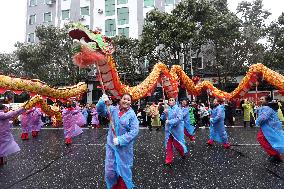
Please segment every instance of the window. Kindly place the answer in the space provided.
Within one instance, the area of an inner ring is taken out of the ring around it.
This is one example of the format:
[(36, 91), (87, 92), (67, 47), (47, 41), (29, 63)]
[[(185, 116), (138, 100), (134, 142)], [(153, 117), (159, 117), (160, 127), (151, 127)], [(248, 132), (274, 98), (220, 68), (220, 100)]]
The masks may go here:
[(110, 16), (115, 15), (115, 0), (105, 0), (105, 14), (106, 16)]
[(128, 3), (128, 0), (117, 0), (117, 4), (119, 5), (120, 4), (124, 4)]
[(209, 60), (211, 61), (208, 61), (207, 65), (209, 66), (213, 66), (214, 64), (214, 60)]
[(56, 2), (54, 1), (56, 0), (45, 0), (45, 4), (50, 5)]
[(105, 21), (105, 32), (106, 36), (115, 36), (116, 34), (116, 24), (114, 19), (109, 19)]
[(154, 0), (144, 0), (144, 7), (153, 7), (154, 5)]
[(36, 20), (36, 15), (30, 15), (29, 20), (29, 25), (31, 25), (35, 24)]
[(123, 35), (127, 37), (129, 37), (129, 27), (125, 27), (127, 28), (118, 28), (118, 35)]
[(118, 8), (117, 11), (118, 25), (122, 25), (130, 23), (129, 22), (129, 8), (125, 7), (121, 8)]
[(167, 5), (174, 4), (174, 0), (166, 0), (165, 3)]
[(86, 15), (90, 15), (89, 12), (89, 6), (85, 7), (81, 7), (81, 14), (82, 16)]
[(200, 69), (203, 69), (203, 58), (201, 57), (192, 57), (192, 63), (193, 67)]
[(62, 20), (69, 19), (70, 17), (70, 10), (62, 10)]
[(29, 6), (36, 6), (37, 4), (36, 0), (30, 0), (29, 2)]
[(46, 12), (48, 13), (44, 13), (44, 22), (51, 22), (52, 21), (51, 16), (51, 12)]
[(35, 34), (33, 33), (29, 33), (27, 37), (27, 42), (32, 43), (36, 42), (35, 41)]

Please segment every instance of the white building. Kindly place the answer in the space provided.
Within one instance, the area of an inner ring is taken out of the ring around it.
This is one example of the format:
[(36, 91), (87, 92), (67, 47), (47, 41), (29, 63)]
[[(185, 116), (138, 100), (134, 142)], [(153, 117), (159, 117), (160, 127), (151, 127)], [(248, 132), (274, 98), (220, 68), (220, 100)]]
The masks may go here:
[(37, 25), (51, 25), (60, 27), (64, 26), (64, 24), (72, 22), (80, 22), (92, 30), (96, 29), (100, 29), (102, 33), (109, 37), (117, 35), (124, 35), (133, 38), (138, 38), (142, 32), (144, 20), (146, 13), (155, 8), (162, 11), (170, 12), (180, 0), (27, 0), (26, 36), (26, 42), (33, 43), (37, 41), (35, 31)]

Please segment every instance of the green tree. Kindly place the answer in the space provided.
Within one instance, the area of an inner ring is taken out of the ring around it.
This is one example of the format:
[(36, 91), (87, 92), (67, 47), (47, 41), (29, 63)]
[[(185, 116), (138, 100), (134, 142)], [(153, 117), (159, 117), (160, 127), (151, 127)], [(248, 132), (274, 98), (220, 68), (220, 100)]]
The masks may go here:
[(14, 53), (1, 53), (0, 56), (0, 65), (1, 71), (0, 69), (1, 74), (15, 76), (21, 76), (21, 68), (18, 63), (18, 62)]
[(36, 35), (39, 40), (39, 42), (35, 44), (26, 44), (18, 43), (17, 46), (16, 54), (20, 64), (23, 68), (24, 73), (27, 77), (40, 79), (51, 85), (67, 85), (74, 84), (78, 82), (86, 79), (88, 69), (81, 70), (73, 64), (72, 57), (71, 46), (72, 48), (72, 39), (68, 35), (68, 25), (61, 29), (51, 26), (39, 26), (36, 30)]
[(139, 45), (138, 47), (139, 41), (136, 39), (128, 38), (124, 36), (116, 36), (112, 38), (112, 40), (115, 50), (113, 54), (113, 56), (116, 62), (117, 69), (120, 74), (121, 79), (128, 84), (133, 85), (136, 81), (140, 81), (146, 76), (142, 74), (145, 73), (144, 67), (143, 64), (143, 60), (140, 60), (139, 53)]
[(269, 27), (269, 33), (268, 40), (269, 44), (270, 44), (265, 56), (265, 62), (267, 66), (277, 70), (284, 70), (284, 63), (283, 65), (284, 59), (284, 11), (279, 17), (277, 21), (276, 22), (272, 22), (270, 26)]
[[(226, 76), (240, 68), (240, 62), (236, 59), (237, 55), (234, 50), (235, 47), (240, 36), (240, 19), (233, 13), (228, 10), (226, 0), (218, 0), (211, 2), (207, 0), (185, 0), (178, 4), (171, 14), (166, 13), (155, 10), (148, 13), (141, 38), (140, 46), (141, 54), (146, 56), (154, 64), (158, 59), (169, 65), (174, 64), (178, 64), (183, 61), (187, 71), (191, 61), (191, 56), (198, 56), (201, 52), (204, 56), (211, 57), (214, 57), (209, 60), (213, 65), (206, 68), (217, 73), (219, 77)], [(224, 82), (220, 78), (219, 82), (226, 83), (226, 79)]]
[(242, 54), (241, 55), (248, 66), (249, 65), (259, 62), (263, 62), (263, 60), (266, 48), (265, 44), (261, 43), (261, 40), (264, 40), (268, 35), (268, 31), (267, 20), (271, 13), (263, 8), (262, 0), (256, 0), (252, 2), (243, 1), (238, 5), (237, 9), (237, 13), (240, 17), (242, 21), (242, 34), (240, 38), (240, 46), (239, 50)]
[(159, 60), (168, 65), (175, 64), (179, 64), (182, 58), (182, 54), (185, 54), (190, 48), (190, 44), (196, 27), (196, 23), (181, 17), (176, 16), (174, 12), (170, 14), (156, 10), (148, 12), (146, 19), (145, 25), (144, 25), (140, 43), (140, 50), (141, 56), (145, 56), (149, 60), (151, 65), (155, 64)]
[(238, 47), (240, 34), (240, 25), (241, 27), (240, 19), (232, 12), (228, 9), (226, 0), (215, 0), (208, 9), (208, 13), (206, 17), (202, 19), (200, 23), (201, 27), (197, 40), (202, 41), (197, 44), (206, 46), (208, 50), (203, 53), (207, 56), (214, 57), (211, 66), (207, 66), (206, 70), (215, 72), (219, 79), (219, 84), (224, 90), (231, 79), (233, 77), (240, 71), (242, 67), (242, 62), (238, 61), (239, 52), (235, 50)]

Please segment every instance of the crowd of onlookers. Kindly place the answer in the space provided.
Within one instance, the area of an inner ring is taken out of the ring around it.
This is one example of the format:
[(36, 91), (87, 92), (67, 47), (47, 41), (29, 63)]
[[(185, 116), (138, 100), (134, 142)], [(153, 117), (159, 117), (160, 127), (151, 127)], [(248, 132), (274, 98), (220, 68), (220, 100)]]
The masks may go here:
[[(157, 131), (158, 130), (162, 127), (164, 127), (164, 122), (160, 117), (161, 115), (164, 111), (165, 107), (165, 103), (161, 102), (148, 102), (144, 108), (140, 108), (137, 112), (138, 119), (140, 120), (142, 126), (147, 127), (149, 127), (150, 132), (154, 127)], [(210, 124), (209, 120), (210, 118), (210, 110), (211, 110), (209, 105), (204, 103), (198, 103), (194, 101), (189, 101), (189, 108), (191, 119), (192, 124), (195, 126), (207, 126), (207, 128)]]
[[(240, 102), (241, 103), (237, 106), (235, 102), (225, 101), (223, 103), (225, 110), (225, 125), (227, 126), (242, 125), (246, 127), (248, 123), (252, 128), (254, 126), (257, 113), (258, 106), (253, 102), (245, 99)], [(149, 130), (152, 130), (152, 128), (156, 128), (158, 131), (160, 127), (164, 127), (164, 124), (160, 117), (164, 110), (164, 102), (148, 102), (145, 107), (137, 110), (137, 115), (140, 121), (142, 126), (149, 127)], [(210, 114), (213, 106), (211, 104), (207, 103), (193, 101), (189, 101), (189, 109), (191, 117), (192, 125), (199, 127), (210, 127)], [(283, 107), (281, 102), (279, 100), (278, 105), (278, 114), (280, 121), (284, 122), (284, 117), (282, 111)]]
[[(247, 126), (247, 124), (253, 127), (256, 118), (256, 114), (258, 106), (253, 102), (245, 99), (241, 101), (239, 106), (237, 107), (235, 103), (228, 101), (224, 101), (225, 111), (225, 125), (227, 126), (240, 125)], [(140, 106), (136, 103), (133, 104), (132, 107), (137, 115), (141, 126), (148, 127), (150, 131), (153, 129), (159, 130), (160, 128), (164, 127), (164, 121), (160, 119), (160, 117), (164, 111), (166, 102), (159, 102), (146, 102), (144, 106)], [(207, 103), (192, 101), (188, 101), (191, 118), (192, 125), (199, 127), (210, 127), (210, 117), (211, 105)], [(74, 106), (79, 109), (80, 109), (86, 121), (85, 127), (107, 127), (109, 121), (108, 117), (104, 117), (99, 115), (96, 111), (96, 104), (82, 104), (76, 103)], [(54, 121), (52, 117), (50, 117), (43, 113), (42, 119), (45, 125), (51, 125)], [(282, 109), (283, 107), (281, 102), (278, 102), (279, 106), (278, 112), (279, 118), (284, 123), (284, 117), (282, 113)], [(59, 105), (55, 103), (54, 107), (62, 110), (65, 108), (64, 104)]]

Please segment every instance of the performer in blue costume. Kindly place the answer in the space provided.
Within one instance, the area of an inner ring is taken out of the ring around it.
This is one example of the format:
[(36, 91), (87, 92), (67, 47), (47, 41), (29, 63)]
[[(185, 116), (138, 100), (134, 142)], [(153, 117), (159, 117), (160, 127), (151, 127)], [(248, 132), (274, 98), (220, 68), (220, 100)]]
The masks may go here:
[(188, 105), (188, 101), (185, 99), (183, 100), (182, 101), (182, 105), (181, 103), (182, 107), (181, 108), (183, 113), (184, 129), (184, 133), (190, 140), (191, 141), (195, 141), (195, 128), (191, 123), (190, 114)]
[[(107, 139), (106, 149), (105, 170), (105, 178), (107, 185), (107, 189), (130, 189), (134, 187), (134, 184), (132, 180), (132, 171), (131, 169), (133, 165), (133, 149), (134, 141), (138, 135), (139, 129), (139, 122), (134, 111), (130, 106), (131, 105), (132, 97), (128, 94), (124, 94), (122, 97), (118, 106), (110, 106), (110, 111), (111, 116), (115, 129), (115, 135), (110, 124)], [(103, 116), (107, 116), (108, 112), (107, 109), (107, 105), (109, 105), (109, 100), (107, 95), (103, 95), (97, 104), (97, 112)]]
[(224, 105), (222, 105), (222, 102), (224, 102), (220, 99), (214, 99), (213, 103), (214, 109), (213, 107), (212, 114), (210, 120), (210, 139), (207, 143), (209, 146), (213, 145), (214, 141), (216, 141), (222, 143), (223, 143), (224, 148), (228, 149), (229, 147), (230, 149), (230, 145), (228, 142), (228, 138), (227, 133), (225, 129), (224, 123), (225, 115)]
[(169, 106), (168, 108), (164, 110), (164, 112), (161, 117), (162, 120), (165, 120), (165, 137), (166, 155), (165, 164), (167, 165), (171, 165), (173, 160), (173, 146), (174, 146), (182, 157), (183, 158), (185, 158), (185, 154), (187, 153), (187, 148), (185, 144), (184, 135), (184, 126), (182, 110), (176, 104), (175, 99), (170, 97), (169, 102)]
[(260, 102), (262, 106), (258, 109), (258, 116), (256, 120), (256, 126), (260, 127), (259, 133), (258, 131), (257, 139), (263, 148), (270, 157), (269, 160), (273, 162), (281, 162), (282, 160), (281, 155), (279, 155), (284, 153), (284, 132), (282, 128), (282, 125), (279, 119), (277, 109), (278, 111), (278, 107), (277, 102), (276, 102), (273, 107), (273, 103), (269, 104), (268, 103), (268, 97), (260, 97)]

